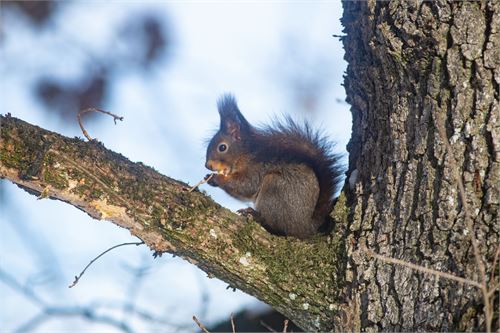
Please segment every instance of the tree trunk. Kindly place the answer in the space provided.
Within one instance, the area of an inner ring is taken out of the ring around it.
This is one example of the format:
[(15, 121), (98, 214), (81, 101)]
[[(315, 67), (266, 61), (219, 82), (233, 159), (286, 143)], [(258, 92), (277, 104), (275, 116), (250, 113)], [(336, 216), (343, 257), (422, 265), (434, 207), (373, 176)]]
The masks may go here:
[[(375, 252), (477, 281), (482, 281), (481, 270), (475, 258), (470, 232), (479, 240), (479, 257), (486, 265), (486, 273), (490, 273), (499, 241), (500, 225), (498, 217), (500, 172), (498, 156), (500, 148), (499, 116), (500, 50), (500, 2), (414, 1), (368, 2), (344, 1), (345, 57), (349, 64), (345, 83), (348, 101), (352, 105), (353, 131), (349, 146), (349, 173), (357, 177), (348, 201), (351, 211), (348, 245), (350, 285), (348, 295), (359, 311), (355, 316), (363, 330), (413, 331), (417, 330), (440, 331), (484, 330), (483, 299), (477, 288), (426, 274), (417, 273), (412, 269), (372, 260), (358, 253), (362, 244)], [(461, 200), (459, 180), (463, 183), (466, 203)], [(469, 230), (465, 217), (469, 213), (474, 229)], [(490, 284), (498, 281), (498, 276)]]
[[(498, 273), (492, 274), (494, 257), (499, 245), (500, 224), (498, 218), (500, 177), (499, 160), (500, 4), (496, 2), (371, 2), (346, 1), (343, 21), (347, 35), (344, 39), (348, 67), (345, 85), (353, 116), (353, 131), (349, 147), (349, 185), (335, 206), (336, 229), (330, 236), (304, 241), (270, 235), (254, 222), (232, 214), (199, 192), (186, 192), (187, 185), (170, 179), (139, 163), (132, 163), (120, 155), (107, 150), (101, 144), (66, 138), (11, 117), (1, 117), (0, 175), (38, 195), (63, 200), (85, 211), (95, 218), (109, 220), (128, 229), (155, 251), (175, 253), (192, 262), (207, 272), (270, 304), (306, 330), (395, 331), (438, 330), (485, 330), (486, 322), (481, 286), (488, 284), (489, 291), (498, 279)], [(444, 278), (387, 261), (399, 259), (467, 279), (466, 283), (457, 284), (460, 278)]]

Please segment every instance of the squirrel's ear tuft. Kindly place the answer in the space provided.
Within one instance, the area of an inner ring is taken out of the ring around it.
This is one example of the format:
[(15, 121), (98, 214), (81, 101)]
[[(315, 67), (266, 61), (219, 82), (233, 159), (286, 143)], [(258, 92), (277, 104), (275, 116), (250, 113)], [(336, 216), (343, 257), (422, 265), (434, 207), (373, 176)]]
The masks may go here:
[(217, 104), (221, 122), (220, 125), (221, 131), (229, 135), (235, 139), (240, 140), (243, 132), (249, 130), (250, 126), (246, 119), (244, 117), (239, 110), (235, 99), (233, 95), (229, 94), (225, 94), (218, 100)]

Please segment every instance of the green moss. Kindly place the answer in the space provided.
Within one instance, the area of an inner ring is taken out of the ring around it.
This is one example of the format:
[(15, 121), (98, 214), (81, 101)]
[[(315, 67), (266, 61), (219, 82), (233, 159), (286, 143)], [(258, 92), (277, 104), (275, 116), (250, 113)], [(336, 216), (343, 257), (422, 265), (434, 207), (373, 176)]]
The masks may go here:
[(64, 189), (68, 187), (68, 181), (64, 176), (59, 173), (61, 172), (51, 172), (54, 170), (45, 170), (43, 177), (43, 180), (55, 188), (60, 189)]
[[(12, 137), (16, 133), (2, 133), (2, 148), (0, 153), (1, 163), (7, 167), (18, 169), (21, 176), (30, 178), (36, 175), (29, 171), (33, 166), (33, 161), (37, 155), (33, 152), (38, 150), (38, 145), (33, 149), (34, 142), (29, 141), (21, 145), (17, 144)], [(2, 131), (13, 131), (10, 128), (4, 129), (2, 126)]]
[(14, 151), (10, 151), (6, 148), (10, 145), (7, 141), (6, 143), (2, 144), (2, 148), (0, 151), (0, 157), (1, 163), (5, 166), (9, 168), (21, 168), (21, 163), (22, 159), (19, 157), (23, 156), (18, 151), (12, 150)]
[(330, 237), (318, 236), (306, 241), (290, 238), (272, 236), (270, 240), (272, 245), (268, 247), (264, 246), (256, 246), (255, 241), (257, 228), (261, 228), (256, 222), (250, 222), (240, 229), (237, 238), (239, 243), (235, 244), (242, 254), (249, 253), (265, 266), (265, 273), (272, 284), (297, 296), (295, 301), (299, 302), (301, 297), (307, 298), (311, 307), (308, 311), (314, 311), (313, 303), (322, 304), (326, 298), (330, 303), (335, 299), (338, 288), (337, 265), (338, 241)]
[(161, 222), (165, 215), (165, 210), (161, 207), (157, 205), (154, 205), (151, 212), (152, 221), (156, 223), (158, 223), (158, 225), (162, 225), (162, 223)]
[(56, 168), (57, 163), (52, 154), (49, 153), (45, 155), (40, 168), (43, 168), (43, 180), (55, 188), (60, 189), (64, 189), (68, 187), (68, 175), (63, 172), (63, 171)]
[(343, 191), (339, 197), (338, 197), (332, 212), (331, 216), (337, 224), (347, 225), (348, 221), (349, 208), (347, 205), (347, 200), (345, 195)]
[[(341, 241), (337, 235), (315, 237), (306, 241), (269, 235), (261, 226), (251, 219), (245, 222), (200, 193), (183, 192), (176, 184), (169, 184), (164, 178), (150, 173), (151, 169), (129, 162), (118, 165), (124, 160), (120, 155), (104, 151), (102, 145), (81, 142), (77, 140), (51, 143), (58, 154), (54, 155), (40, 136), (31, 140), (27, 147), (16, 143), (11, 146), (24, 151), (18, 153), (22, 157), (26, 151), (28, 158), (17, 161), (17, 154), (8, 151), (4, 141), (1, 146), (0, 157), (10, 157), (15, 164), (24, 163), (28, 174), (37, 171), (41, 165), (43, 178), (46, 182), (58, 188), (67, 188), (71, 184), (71, 191), (86, 199), (105, 197), (109, 204), (128, 207), (127, 213), (146, 228), (160, 232), (173, 247), (178, 247), (175, 253), (195, 260), (219, 277), (226, 278), (236, 287), (257, 295), (276, 308), (283, 309), (290, 303), (293, 311), (324, 317), (332, 313), (324, 307), (325, 301), (329, 304), (335, 303), (339, 283), (338, 272), (339, 258), (343, 257)], [(345, 205), (345, 197), (340, 197), (333, 213), (336, 220), (346, 224), (348, 211)], [(67, 168), (58, 166), (59, 154), (70, 157), (73, 161), (78, 160), (78, 166), (71, 165)], [(243, 255), (249, 259), (249, 265), (240, 265)], [(288, 299), (283, 299), (283, 293), (297, 295)], [(261, 291), (255, 289), (264, 280)], [(304, 303), (309, 304), (309, 309), (302, 308)], [(238, 273), (245, 269), (241, 279)]]
[(477, 316), (477, 312), (475, 308), (473, 307), (468, 307), (466, 311), (465, 311), (460, 319), (459, 325), (458, 326), (461, 331), (465, 331), (469, 327), (470, 323), (474, 321), (474, 320)]

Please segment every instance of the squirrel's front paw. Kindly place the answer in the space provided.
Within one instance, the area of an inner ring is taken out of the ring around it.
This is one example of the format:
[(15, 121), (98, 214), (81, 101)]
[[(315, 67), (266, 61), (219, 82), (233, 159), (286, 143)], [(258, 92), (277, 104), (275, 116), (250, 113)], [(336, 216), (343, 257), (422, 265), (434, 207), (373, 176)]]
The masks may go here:
[(257, 220), (258, 216), (259, 218), (259, 214), (257, 211), (250, 207), (246, 208), (237, 210), (237, 213), (240, 215), (249, 217), (250, 216)]
[(210, 174), (206, 174), (205, 179), (208, 179), (207, 182), (210, 185), (216, 187), (220, 186), (220, 183), (221, 185), (223, 175), (222, 175), (214, 173)]

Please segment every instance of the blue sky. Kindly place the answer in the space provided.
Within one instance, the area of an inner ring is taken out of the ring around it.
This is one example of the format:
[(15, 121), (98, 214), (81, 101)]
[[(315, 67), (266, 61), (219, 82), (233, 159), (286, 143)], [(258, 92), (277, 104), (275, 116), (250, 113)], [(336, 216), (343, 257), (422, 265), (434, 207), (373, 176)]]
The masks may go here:
[[(234, 92), (241, 110), (251, 123), (264, 123), (276, 115), (288, 114), (307, 119), (337, 140), (338, 151), (343, 152), (350, 136), (351, 122), (347, 104), (339, 102), (345, 98), (342, 82), (345, 69), (341, 42), (331, 35), (343, 33), (339, 19), (343, 10), (339, 1), (206, 2), (128, 1), (79, 1), (64, 6), (51, 23), (51, 29), (42, 32), (32, 31), (21, 18), (3, 18), (4, 41), (1, 45), (0, 82), (0, 111), (69, 136), (82, 136), (77, 127), (48, 116), (30, 91), (30, 82), (40, 73), (62, 78), (75, 76), (92, 57), (110, 48), (120, 50), (120, 42), (113, 37), (114, 28), (127, 17), (151, 11), (164, 17), (173, 34), (173, 45), (168, 58), (145, 75), (125, 69), (114, 77), (113, 89), (101, 108), (123, 116), (124, 121), (115, 126), (110, 118), (92, 123), (88, 131), (111, 149), (121, 153), (133, 161), (140, 161), (171, 177), (193, 184), (204, 176), (205, 142), (218, 126), (216, 99), (224, 92)], [(0, 214), (0, 267), (12, 273), (21, 281), (46, 277), (33, 285), (44, 298), (56, 303), (82, 304), (96, 299), (125, 300), (131, 278), (124, 267), (146, 265), (150, 268), (137, 297), (137, 304), (160, 314), (169, 313), (174, 321), (191, 325), (191, 317), (199, 311), (204, 289), (210, 298), (207, 314), (201, 319), (207, 323), (226, 318), (243, 307), (260, 305), (254, 299), (242, 293), (226, 290), (227, 283), (212, 279), (192, 265), (169, 255), (153, 260), (147, 248), (120, 248), (104, 257), (93, 266), (74, 289), (66, 288), (73, 278), (98, 252), (119, 243), (133, 241), (129, 232), (107, 222), (93, 220), (79, 210), (66, 204), (50, 200), (38, 200), (8, 183), (0, 194), (8, 199)], [(0, 331), (10, 331), (38, 310), (0, 281), (0, 294), (4, 305), (0, 310)], [(305, 82), (316, 82), (320, 91), (314, 113), (305, 113), (297, 98), (302, 87), (295, 84), (298, 78)], [(85, 331), (97, 331), (103, 327), (69, 319), (49, 321), (39, 329), (67, 329), (73, 326)], [(231, 199), (220, 190), (204, 186), (204, 190), (217, 201), (233, 210), (245, 205)], [(19, 236), (29, 234), (30, 244)], [(40, 255), (44, 248), (48, 254)]]

